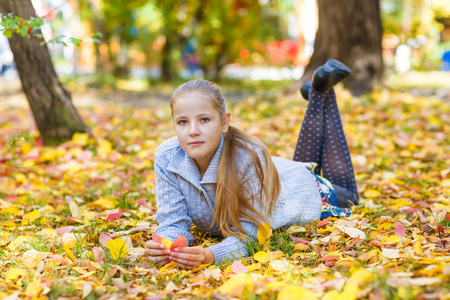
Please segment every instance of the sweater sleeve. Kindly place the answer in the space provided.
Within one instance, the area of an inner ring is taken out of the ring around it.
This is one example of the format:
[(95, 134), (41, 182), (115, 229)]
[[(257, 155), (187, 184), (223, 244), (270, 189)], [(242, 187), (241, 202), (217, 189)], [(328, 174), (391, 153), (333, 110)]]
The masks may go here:
[(163, 168), (155, 162), (155, 180), (157, 204), (157, 212), (156, 217), (159, 225), (156, 230), (157, 234), (173, 241), (183, 233), (188, 245), (192, 243), (194, 239), (190, 232), (192, 221), (191, 217), (188, 214), (188, 209), (185, 198), (180, 189), (176, 181), (177, 179), (169, 172), (165, 172)]

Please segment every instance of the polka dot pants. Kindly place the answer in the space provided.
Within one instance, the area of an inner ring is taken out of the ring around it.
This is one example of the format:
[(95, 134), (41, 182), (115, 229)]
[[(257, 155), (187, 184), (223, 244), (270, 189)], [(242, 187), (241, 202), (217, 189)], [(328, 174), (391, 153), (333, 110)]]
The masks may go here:
[(318, 176), (322, 172), (323, 176), (332, 183), (333, 189), (336, 191), (339, 207), (349, 207), (358, 203), (358, 197), (353, 168), (347, 143), (344, 133), (336, 100), (336, 97), (333, 89), (329, 89), (324, 91), (317, 91), (311, 88), (307, 109), (303, 120), (296, 147), (294, 157), (294, 161), (307, 162), (315, 162), (318, 166), (313, 170)]

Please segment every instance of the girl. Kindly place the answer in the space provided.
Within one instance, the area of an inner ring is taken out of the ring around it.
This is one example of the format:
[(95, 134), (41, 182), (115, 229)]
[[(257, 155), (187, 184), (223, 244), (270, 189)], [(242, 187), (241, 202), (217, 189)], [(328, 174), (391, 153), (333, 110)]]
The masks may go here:
[[(223, 95), (215, 84), (204, 80), (195, 80), (184, 83), (173, 94), (170, 103), (176, 136), (164, 142), (156, 151), (155, 162), (157, 209), (157, 220), (159, 224), (156, 233), (170, 240), (174, 240), (183, 233), (188, 243), (194, 242), (190, 230), (192, 224), (213, 236), (226, 236), (223, 241), (205, 249), (201, 247), (176, 248), (172, 251), (154, 241), (147, 241), (145, 255), (159, 266), (174, 260), (181, 268), (192, 269), (207, 263), (219, 263), (226, 258), (234, 258), (247, 255), (246, 236), (257, 237), (257, 230), (264, 223), (269, 223), (273, 229), (311, 221), (328, 216), (345, 216), (350, 213), (349, 206), (359, 203), (353, 169), (336, 102), (333, 86), (351, 72), (346, 66), (334, 60), (330, 60), (316, 70), (311, 84), (302, 87), (302, 94), (310, 98), (302, 125), (293, 161), (271, 156), (264, 145), (244, 132), (229, 125), (231, 115), (226, 109)], [(319, 176), (321, 169), (327, 180)]]

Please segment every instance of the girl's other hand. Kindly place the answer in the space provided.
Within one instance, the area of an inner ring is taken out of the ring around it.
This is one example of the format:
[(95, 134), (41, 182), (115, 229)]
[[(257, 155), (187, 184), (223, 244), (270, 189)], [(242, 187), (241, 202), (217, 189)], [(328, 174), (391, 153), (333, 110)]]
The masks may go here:
[(214, 263), (214, 256), (212, 252), (201, 247), (183, 247), (181, 248), (176, 248), (170, 253), (169, 259), (175, 262), (177, 262), (179, 267), (189, 270), (196, 268), (202, 264)]
[(163, 244), (155, 242), (151, 240), (145, 243), (145, 249), (144, 253), (148, 260), (151, 262), (155, 263), (156, 266), (162, 266), (170, 262), (169, 258), (170, 250), (165, 248)]

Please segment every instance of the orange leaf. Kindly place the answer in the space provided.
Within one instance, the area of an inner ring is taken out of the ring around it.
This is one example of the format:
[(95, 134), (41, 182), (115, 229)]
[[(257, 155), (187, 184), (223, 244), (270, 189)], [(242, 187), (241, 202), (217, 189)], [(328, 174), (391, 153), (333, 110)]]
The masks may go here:
[(183, 234), (182, 234), (174, 241), (173, 242), (171, 246), (170, 245), (170, 250), (173, 251), (174, 251), (175, 248), (181, 248), (186, 247), (186, 244), (187, 242)]
[(320, 228), (327, 224), (331, 217), (327, 217), (329, 218), (324, 219), (318, 223), (317, 228)]
[(336, 255), (329, 255), (318, 259), (318, 261), (332, 261), (337, 259), (341, 257), (342, 256)]

